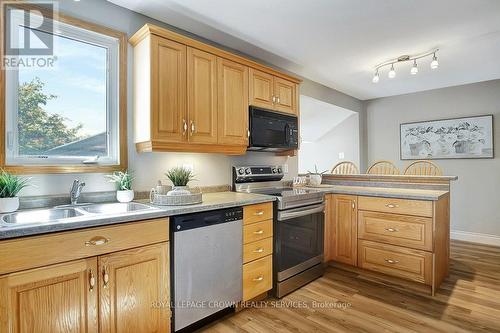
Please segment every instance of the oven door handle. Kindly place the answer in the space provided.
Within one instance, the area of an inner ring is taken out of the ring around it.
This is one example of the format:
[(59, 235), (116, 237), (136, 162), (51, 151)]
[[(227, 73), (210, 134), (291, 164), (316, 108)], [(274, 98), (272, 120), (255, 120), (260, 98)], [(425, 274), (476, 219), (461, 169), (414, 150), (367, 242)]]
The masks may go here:
[(325, 205), (324, 204), (320, 204), (315, 206), (303, 207), (287, 211), (280, 211), (278, 214), (278, 221), (282, 221), (291, 219), (317, 213), (324, 212)]

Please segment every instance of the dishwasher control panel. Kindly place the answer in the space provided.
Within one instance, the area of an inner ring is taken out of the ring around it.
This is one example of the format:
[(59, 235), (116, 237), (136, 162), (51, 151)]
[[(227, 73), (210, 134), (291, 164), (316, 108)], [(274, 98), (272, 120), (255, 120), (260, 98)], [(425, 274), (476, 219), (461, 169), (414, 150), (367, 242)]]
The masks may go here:
[(236, 221), (243, 220), (243, 207), (233, 207), (235, 208), (230, 208), (211, 211), (189, 214), (171, 217), (171, 225), (173, 228), (173, 232), (177, 232), (199, 228), (223, 223), (227, 223)]

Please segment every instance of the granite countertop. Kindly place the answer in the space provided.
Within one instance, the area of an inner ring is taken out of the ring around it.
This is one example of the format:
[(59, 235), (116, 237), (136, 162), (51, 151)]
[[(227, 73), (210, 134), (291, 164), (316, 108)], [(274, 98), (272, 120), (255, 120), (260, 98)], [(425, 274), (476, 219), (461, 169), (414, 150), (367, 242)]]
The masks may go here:
[(406, 199), (429, 200), (435, 201), (449, 193), (449, 191), (439, 190), (418, 189), (398, 188), (379, 187), (359, 186), (331, 185), (322, 184), (321, 187), (309, 187), (328, 193), (371, 196), (378, 197), (385, 197)]
[[(147, 203), (153, 208), (146, 211), (138, 211), (131, 213), (118, 215), (104, 214), (91, 214), (73, 218), (67, 222), (59, 222), (42, 224), (20, 225), (7, 226), (4, 224), (0, 224), (0, 240), (4, 239), (55, 232), (122, 223), (127, 222), (179, 215), (198, 212), (234, 207), (274, 201), (276, 198), (272, 196), (246, 193), (225, 192), (203, 193), (203, 202), (199, 204), (186, 206), (160, 206), (152, 205), (146, 200), (138, 200), (136, 202)], [(21, 212), (26, 211), (30, 210), (21, 210)]]

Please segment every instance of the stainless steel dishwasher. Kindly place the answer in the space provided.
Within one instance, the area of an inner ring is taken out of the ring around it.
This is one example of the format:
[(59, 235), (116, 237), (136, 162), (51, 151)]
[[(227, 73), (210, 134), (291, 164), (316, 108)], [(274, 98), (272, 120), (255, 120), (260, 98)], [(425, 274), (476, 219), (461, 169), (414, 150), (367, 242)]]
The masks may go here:
[(173, 317), (174, 331), (190, 329), (202, 320), (215, 316), (224, 309), (233, 308), (236, 303), (242, 300), (242, 227), (243, 211), (241, 207), (176, 216), (171, 219), (172, 235), (172, 283)]

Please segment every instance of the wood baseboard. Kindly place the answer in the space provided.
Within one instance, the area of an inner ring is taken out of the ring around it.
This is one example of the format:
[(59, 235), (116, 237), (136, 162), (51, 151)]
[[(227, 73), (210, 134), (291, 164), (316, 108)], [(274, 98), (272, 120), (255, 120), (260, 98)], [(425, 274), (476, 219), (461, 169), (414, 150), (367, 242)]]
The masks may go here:
[(500, 246), (500, 235), (496, 235), (477, 233), (472, 232), (455, 230), (451, 230), (450, 234), (450, 238), (456, 240), (465, 241), (475, 243), (490, 245), (496, 246)]

